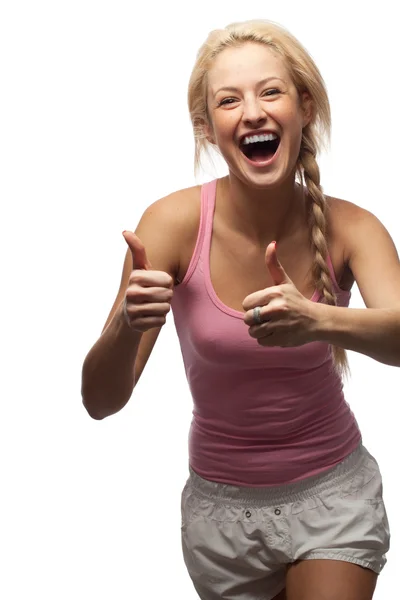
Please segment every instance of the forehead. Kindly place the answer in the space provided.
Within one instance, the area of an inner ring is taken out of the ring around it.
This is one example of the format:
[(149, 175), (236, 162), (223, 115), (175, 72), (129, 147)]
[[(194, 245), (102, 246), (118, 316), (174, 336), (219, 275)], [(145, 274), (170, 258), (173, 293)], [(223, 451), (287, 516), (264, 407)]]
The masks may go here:
[(250, 84), (269, 77), (279, 77), (289, 84), (290, 80), (290, 76), (282, 58), (276, 54), (273, 50), (264, 44), (249, 42), (237, 47), (229, 47), (224, 49), (215, 59), (211, 68), (208, 73), (208, 83), (211, 91), (215, 92), (218, 87), (229, 86), (233, 86), (238, 87), (242, 85)]

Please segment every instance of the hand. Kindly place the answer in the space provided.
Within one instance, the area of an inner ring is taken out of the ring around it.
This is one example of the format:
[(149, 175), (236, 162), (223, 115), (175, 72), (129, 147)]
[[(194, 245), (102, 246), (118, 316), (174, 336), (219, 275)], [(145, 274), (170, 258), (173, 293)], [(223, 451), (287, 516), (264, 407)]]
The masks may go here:
[[(276, 248), (276, 243), (272, 242), (267, 248), (265, 258), (267, 267), (272, 277), (275, 286), (253, 293), (246, 297), (243, 303), (243, 307), (246, 312), (244, 321), (249, 327), (249, 335), (257, 340), (260, 345), (265, 346), (294, 347), (313, 341), (313, 335), (316, 330), (316, 316), (315, 303), (305, 298), (297, 289), (284, 270), (277, 257)], [(254, 320), (253, 309), (257, 306), (261, 307), (260, 317), (265, 322), (257, 325)]]
[(166, 315), (170, 310), (170, 304), (173, 294), (173, 287), (174, 283), (172, 277), (166, 272), (153, 270), (147, 257), (145, 249), (139, 238), (130, 231), (125, 231), (123, 235), (131, 251), (134, 268), (131, 273), (124, 299), (124, 316), (131, 329), (135, 331), (144, 332), (152, 328), (164, 326), (166, 319)]

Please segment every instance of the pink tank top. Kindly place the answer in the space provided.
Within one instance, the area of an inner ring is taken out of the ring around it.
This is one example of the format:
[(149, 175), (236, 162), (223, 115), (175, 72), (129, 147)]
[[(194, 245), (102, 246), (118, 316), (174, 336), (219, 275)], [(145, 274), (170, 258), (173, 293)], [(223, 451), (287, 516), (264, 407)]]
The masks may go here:
[[(188, 382), (193, 401), (193, 415), (189, 436), (189, 464), (204, 479), (240, 486), (270, 486), (293, 482), (318, 474), (340, 462), (361, 443), (361, 434), (353, 413), (344, 398), (342, 380), (334, 371), (330, 346), (318, 341), (294, 348), (262, 347), (250, 337), (241, 312), (229, 308), (220, 301), (212, 286), (209, 260), (216, 192), (216, 180), (202, 186), (200, 227), (194, 253), (184, 280), (175, 288), (172, 304), (172, 309)], [(328, 262), (340, 306), (348, 306), (351, 294), (338, 288), (330, 257)], [(316, 302), (322, 299), (316, 291), (311, 299)]]

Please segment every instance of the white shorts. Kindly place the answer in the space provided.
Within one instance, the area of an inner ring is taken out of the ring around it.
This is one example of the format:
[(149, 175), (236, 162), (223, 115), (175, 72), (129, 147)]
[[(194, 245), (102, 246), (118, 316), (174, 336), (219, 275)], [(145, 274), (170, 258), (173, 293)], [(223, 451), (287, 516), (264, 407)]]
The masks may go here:
[(348, 561), (380, 573), (385, 564), (390, 541), (389, 525), (384, 503), (381, 474), (377, 462), (362, 444), (338, 465), (320, 475), (308, 478), (300, 482), (276, 487), (256, 488), (233, 486), (203, 479), (189, 467), (190, 474), (182, 494), (182, 547), (185, 564), (197, 592), (202, 600), (234, 599), (239, 600), (270, 600), (284, 588), (287, 565), (296, 561), (318, 558)]

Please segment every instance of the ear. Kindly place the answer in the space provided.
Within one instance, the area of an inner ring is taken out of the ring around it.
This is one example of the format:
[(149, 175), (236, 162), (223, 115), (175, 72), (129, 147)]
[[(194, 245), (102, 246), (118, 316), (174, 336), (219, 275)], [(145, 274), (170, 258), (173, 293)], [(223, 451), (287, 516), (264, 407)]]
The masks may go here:
[(208, 121), (204, 121), (202, 125), (203, 131), (206, 138), (209, 143), (214, 145), (216, 144), (213, 129), (211, 123)]
[(307, 126), (311, 121), (313, 116), (314, 106), (311, 96), (308, 92), (303, 92), (301, 95), (301, 101), (303, 113), (303, 128)]

